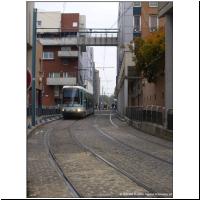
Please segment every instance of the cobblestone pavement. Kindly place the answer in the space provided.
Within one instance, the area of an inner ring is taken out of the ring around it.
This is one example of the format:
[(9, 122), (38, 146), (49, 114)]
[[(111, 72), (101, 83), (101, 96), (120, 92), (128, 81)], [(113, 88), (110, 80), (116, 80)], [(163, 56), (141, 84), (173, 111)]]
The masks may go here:
[[(67, 189), (62, 179), (58, 174), (53, 166), (50, 162), (44, 143), (44, 134), (46, 133), (47, 129), (43, 126), (39, 128), (35, 130), (34, 130), (27, 142), (27, 197), (41, 198), (45, 198), (50, 197), (48, 198), (61, 197), (72, 197), (71, 193)], [(55, 122), (52, 122), (51, 125), (55, 124)]]
[(98, 117), (95, 118), (95, 124), (97, 124), (99, 128), (113, 137), (116, 138), (129, 146), (139, 149), (143, 151), (151, 153), (152, 155), (167, 161), (168, 162), (172, 163), (173, 161), (173, 157), (172, 142), (153, 136), (144, 133), (133, 128), (129, 126), (127, 126), (126, 122), (121, 122), (115, 115), (111, 117), (112, 122), (118, 126), (119, 127), (112, 126), (109, 123), (110, 120), (105, 121), (103, 120), (98, 120)]
[[(139, 194), (148, 194), (148, 191), (134, 182), (124, 175), (97, 158), (91, 153), (77, 144), (72, 136), (74, 136), (82, 143), (88, 146), (107, 160), (115, 164), (149, 187), (157, 193), (172, 193), (172, 164), (166, 162), (172, 162), (172, 143), (137, 131), (123, 122), (120, 121), (113, 115), (111, 120), (108, 112), (100, 112), (100, 115), (93, 115), (83, 119), (79, 120), (72, 124), (76, 120), (59, 120), (45, 125), (36, 130), (30, 136), (27, 143), (27, 187), (28, 197), (55, 197), (59, 198), (66, 197), (72, 197), (72, 195), (62, 179), (58, 174), (49, 159), (44, 143), (44, 135), (49, 134), (49, 143), (52, 151), (63, 172), (81, 195), (83, 197), (130, 197)], [(112, 125), (113, 122), (117, 126)], [(123, 141), (122, 145), (119, 141)]]
[[(60, 127), (50, 135), (50, 142), (52, 149), (55, 154), (57, 160), (62, 167), (63, 171), (67, 176), (81, 195), (81, 196), (86, 197), (120, 197), (120, 195), (125, 193), (132, 194), (146, 193), (147, 191), (130, 180), (126, 177), (96, 158), (89, 152), (78, 146), (76, 142), (71, 137), (68, 129), (66, 129), (62, 121), (56, 125)], [(79, 122), (82, 123), (82, 121)]]
[[(99, 133), (99, 127), (101, 131), (102, 130), (109, 130), (109, 134), (112, 132), (113, 135), (116, 131), (116, 127), (115, 129), (110, 128), (113, 126), (109, 123), (109, 114), (107, 117), (103, 115), (97, 116), (95, 121), (95, 118), (91, 118), (83, 123), (79, 124), (78, 128), (74, 127), (73, 131), (76, 135), (79, 140), (93, 149), (100, 155), (128, 172), (143, 183), (151, 188), (155, 191), (159, 193), (172, 193), (172, 180), (173, 168), (172, 164), (164, 162), (160, 160), (143, 153), (144, 152), (154, 155), (156, 154), (166, 159), (166, 161), (171, 160), (169, 151), (172, 149), (166, 148), (163, 151), (163, 147), (152, 143), (150, 143), (144, 140), (139, 143), (140, 148), (137, 146), (138, 148), (143, 150), (143, 152), (137, 151), (133, 149), (129, 148), (125, 148), (125, 146), (118, 143)], [(128, 140), (133, 143), (133, 146), (138, 143), (133, 141), (137, 139), (133, 137), (130, 141), (130, 136), (124, 142)], [(93, 127), (90, 125), (93, 124)], [(90, 126), (90, 128), (87, 127)], [(134, 129), (131, 130), (134, 131)], [(120, 133), (123, 134), (123, 132)]]

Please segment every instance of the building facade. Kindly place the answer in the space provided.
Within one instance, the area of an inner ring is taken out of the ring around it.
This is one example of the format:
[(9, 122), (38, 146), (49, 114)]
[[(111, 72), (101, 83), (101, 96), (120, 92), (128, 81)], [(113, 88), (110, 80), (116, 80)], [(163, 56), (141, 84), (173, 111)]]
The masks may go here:
[(93, 72), (95, 73), (94, 78), (94, 106), (95, 104), (96, 108), (99, 108), (100, 102), (99, 97), (100, 99), (100, 81), (99, 72), (100, 71), (96, 70)]
[[(166, 110), (165, 115), (166, 113), (165, 119), (168, 119), (168, 114), (173, 115), (173, 2), (159, 2), (159, 17), (163, 17), (164, 16), (166, 20), (165, 27), (165, 72), (165, 108)], [(165, 120), (165, 125), (166, 127), (169, 126), (168, 122), (166, 121)]]
[(32, 62), (32, 36), (33, 28), (32, 30), (33, 19), (33, 15), (34, 3), (32, 2), (27, 2), (26, 7), (26, 13), (27, 17), (26, 24), (27, 22), (26, 26), (27, 30), (26, 31), (26, 39), (27, 39), (26, 43), (26, 47), (27, 51), (26, 56), (27, 79), (27, 108), (30, 105), (29, 96), (31, 84), (31, 80)]
[[(150, 33), (158, 31), (159, 29), (164, 27), (165, 22), (165, 18), (159, 18), (158, 13), (159, 12), (158, 7), (158, 2), (152, 2), (154, 1), (150, 2), (134, 2), (133, 7), (133, 13), (134, 33), (134, 37), (140, 37), (144, 39), (148, 37)], [(130, 87), (133, 88), (133, 97), (131, 98), (131, 102), (130, 106), (146, 106), (151, 105), (162, 106), (162, 108), (165, 104), (165, 82), (164, 73), (161, 72), (158, 76), (157, 81), (154, 83), (150, 83), (146, 80), (148, 79), (142, 78), (143, 77), (134, 80), (129, 84), (133, 85)]]
[(134, 38), (139, 37), (146, 38), (152, 32), (158, 31), (160, 27), (164, 26), (164, 18), (158, 18), (158, 2), (138, 2), (120, 2), (119, 5), (118, 26), (119, 28), (119, 44), (118, 48), (117, 71), (117, 80), (115, 94), (118, 100), (118, 106), (120, 114), (124, 115), (126, 111), (126, 107), (132, 106), (136, 106), (157, 105), (164, 106), (164, 76), (160, 76), (157, 83), (150, 83), (145, 79), (143, 79), (141, 75), (136, 72), (134, 60), (134, 53), (130, 49), (131, 42)]
[(117, 58), (117, 69), (116, 84), (115, 95), (117, 99), (117, 105), (119, 113), (123, 115), (125, 114), (125, 110), (128, 105), (128, 67), (129, 69), (134, 67), (134, 63), (132, 60), (132, 54), (128, 46), (132, 40), (133, 38), (133, 2), (119, 2), (118, 21), (118, 26), (119, 30), (118, 37)]
[(94, 55), (93, 48), (88, 46), (86, 47), (85, 48), (85, 52), (81, 52), (80, 55), (80, 62), (79, 67), (81, 71), (81, 75), (83, 84), (90, 93), (93, 93), (93, 82), (94, 76), (93, 74), (95, 70), (94, 71), (95, 66), (94, 59)]
[[(48, 12), (39, 12), (37, 20), (37, 36), (39, 40), (43, 45), (43, 56), (42, 60), (43, 72), (43, 94), (42, 105), (47, 106), (53, 106), (57, 105), (61, 103), (62, 87), (65, 85), (80, 85), (84, 86), (93, 92), (93, 71), (91, 74), (94, 65), (92, 48), (81, 48), (77, 43), (78, 36), (80, 28), (85, 28), (86, 21), (85, 16), (83, 16), (78, 13), (70, 13)], [(87, 72), (83, 69), (88, 63), (92, 63), (92, 66), (88, 66)], [(85, 52), (82, 51), (85, 49)]]
[[(42, 75), (43, 77), (42, 68), (42, 58), (43, 48), (42, 44), (38, 41), (36, 41), (36, 57), (35, 66), (35, 79), (36, 97), (36, 101), (35, 103), (36, 107), (40, 107), (42, 104)], [(33, 24), (33, 16), (34, 2), (27, 2), (27, 32), (26, 30), (27, 38), (27, 60), (26, 58), (27, 64), (27, 79), (30, 78), (28, 76), (32, 77), (32, 40), (33, 28), (32, 30)], [(32, 93), (32, 91), (31, 82), (29, 86), (27, 85), (27, 107), (30, 107), (32, 103), (32, 97), (31, 99)], [(27, 80), (27, 84), (28, 84), (28, 81), (30, 80)]]

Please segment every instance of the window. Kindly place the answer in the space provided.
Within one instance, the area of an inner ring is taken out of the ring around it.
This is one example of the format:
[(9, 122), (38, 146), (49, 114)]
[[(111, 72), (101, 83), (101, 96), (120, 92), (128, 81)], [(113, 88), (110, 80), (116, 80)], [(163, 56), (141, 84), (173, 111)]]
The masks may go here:
[(43, 59), (54, 59), (54, 52), (43, 52)]
[(58, 72), (54, 72), (54, 78), (60, 78), (60, 73)]
[(139, 32), (141, 29), (141, 16), (133, 16), (133, 22), (134, 32)]
[(137, 2), (133, 2), (133, 7), (141, 7), (141, 2), (139, 1)]
[(68, 59), (66, 58), (62, 58), (62, 61), (63, 65), (68, 65), (69, 63)]
[(64, 88), (63, 91), (63, 104), (65, 104), (65, 106), (70, 106), (71, 108), (71, 106), (75, 107), (80, 106), (80, 105), (82, 102), (81, 98), (79, 97), (83, 97), (82, 96), (79, 89), (71, 88)]
[(77, 22), (73, 22), (72, 27), (78, 27), (78, 23)]
[(50, 72), (48, 77), (51, 78), (53, 77), (53, 73), (51, 72)]
[(60, 73), (58, 72), (50, 72), (49, 74), (49, 78), (60, 78)]
[(149, 18), (149, 31), (152, 32), (157, 31), (158, 27), (158, 16), (156, 15), (150, 15)]
[(37, 26), (40, 27), (41, 27), (42, 21), (37, 21)]
[(68, 73), (67, 72), (63, 72), (63, 78), (64, 78), (68, 77)]
[(158, 2), (156, 1), (150, 1), (149, 3), (149, 7), (158, 7)]

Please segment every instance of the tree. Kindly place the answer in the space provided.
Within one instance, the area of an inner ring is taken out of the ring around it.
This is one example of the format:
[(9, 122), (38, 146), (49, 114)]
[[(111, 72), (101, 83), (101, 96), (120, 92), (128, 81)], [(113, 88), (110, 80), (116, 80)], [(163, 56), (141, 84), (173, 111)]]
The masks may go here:
[(157, 76), (158, 78), (158, 73), (164, 70), (165, 56), (165, 41), (164, 30), (163, 28), (159, 30), (159, 31), (151, 33), (147, 38), (143, 39), (139, 37), (138, 37), (133, 40), (135, 48), (134, 49), (132, 48), (133, 52), (134, 50), (135, 56), (134, 60), (136, 63), (136, 68), (137, 72), (143, 76), (145, 78), (147, 78), (148, 82), (156, 82)]

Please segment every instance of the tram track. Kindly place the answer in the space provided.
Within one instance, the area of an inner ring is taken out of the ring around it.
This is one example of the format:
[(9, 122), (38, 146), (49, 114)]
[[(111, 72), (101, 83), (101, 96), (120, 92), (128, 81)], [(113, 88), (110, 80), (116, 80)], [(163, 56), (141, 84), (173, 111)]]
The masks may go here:
[[(58, 174), (63, 180), (67, 188), (71, 192), (72, 196), (76, 198), (80, 198), (83, 197), (82, 194), (79, 193), (75, 187), (70, 179), (66, 176), (56, 158), (55, 154), (51, 148), (49, 140), (49, 137), (51, 133), (54, 129), (54, 128), (49, 131), (45, 132), (44, 138), (44, 142), (47, 153), (50, 161), (52, 165)], [(77, 122), (78, 121), (76, 121), (71, 124), (71, 125)], [(69, 127), (64, 127), (67, 128)]]
[[(58, 131), (65, 130), (69, 133), (69, 136), (73, 139), (76, 144), (87, 152), (91, 153), (96, 159), (101, 161), (119, 173), (125, 176), (126, 177), (135, 184), (136, 184), (140, 187), (145, 189), (148, 193), (144, 193), (144, 197), (147, 197), (149, 193), (150, 194), (156, 194), (156, 191), (144, 183), (133, 175), (128, 172), (111, 161), (108, 160), (104, 157), (96, 152), (90, 147), (80, 141), (72, 131), (73, 126), (80, 120), (76, 120), (67, 126), (56, 129), (54, 127), (48, 131), (44, 134), (44, 142), (49, 159), (52, 165), (55, 169), (56, 171), (63, 180), (68, 190), (69, 190), (73, 197), (78, 198), (85, 196), (79, 191), (79, 187), (78, 187), (75, 182), (75, 186), (72, 180), (74, 178), (69, 178), (63, 170), (63, 166), (62, 165), (56, 157), (56, 152), (54, 152), (52, 148), (50, 143), (50, 139), (49, 139), (51, 134), (54, 130)], [(56, 126), (59, 126), (60, 121), (61, 120), (57, 121)], [(159, 195), (155, 195), (155, 197), (159, 197)], [(111, 136), (107, 136), (110, 138), (111, 140)], [(163, 197), (162, 194), (161, 197)]]
[(106, 133), (99, 128), (100, 127), (95, 126), (95, 127), (98, 131), (102, 135), (105, 137), (106, 137), (114, 142), (119, 144), (128, 149), (130, 149), (144, 154), (153, 158), (162, 162), (164, 162), (170, 165), (174, 164), (173, 163), (169, 161), (163, 159), (159, 157), (152, 155), (152, 154), (137, 148), (130, 145), (126, 143), (125, 143), (118, 139), (114, 137), (109, 134)]
[[(143, 188), (150, 193), (155, 193), (152, 189), (145, 185), (141, 183), (135, 178), (127, 172), (125, 170), (118, 168), (118, 167), (96, 153), (90, 148), (80, 142), (71, 131), (71, 127), (76, 124), (79, 120), (77, 120), (73, 122), (68, 126), (64, 128), (63, 128), (59, 130), (63, 130), (67, 128), (67, 132), (68, 131), (70, 136), (78, 146), (86, 152), (90, 152), (96, 159), (101, 161), (113, 169), (117, 171), (121, 174), (125, 176), (135, 184)], [(77, 198), (81, 198), (85, 196), (79, 192), (77, 188), (72, 182), (69, 177), (67, 177), (57, 159), (55, 154), (56, 154), (51, 148), (49, 137), (50, 137), (51, 132), (53, 132), (54, 128), (51, 129), (51, 130), (45, 133), (44, 138), (45, 145), (50, 161), (58, 174), (61, 176), (65, 184), (70, 191), (73, 197)], [(141, 197), (145, 197), (146, 196), (145, 194), (143, 195), (140, 194)], [(57, 125), (59, 123), (58, 121)], [(130, 197), (129, 194), (128, 197)], [(135, 195), (132, 196), (135, 197)]]
[[(105, 137), (106, 137), (114, 142), (119, 144), (128, 149), (134, 150), (136, 151), (144, 154), (160, 161), (166, 163), (170, 165), (173, 165), (173, 162), (166, 160), (157, 156), (153, 155), (152, 154), (135, 147), (124, 142), (117, 138), (112, 136), (108, 133), (101, 129), (97, 123), (97, 119), (95, 117), (94, 122), (94, 126), (98, 131), (99, 133)], [(136, 137), (142, 140), (148, 141), (149, 143), (157, 145), (162, 147), (163, 148), (169, 149), (171, 148), (164, 146), (166, 145), (159, 144), (155, 142), (150, 141), (144, 138), (139, 137), (134, 135)], [(115, 124), (112, 120), (111, 113), (110, 114), (110, 118), (109, 120), (113, 127), (114, 126), (115, 128), (119, 128), (119, 126)]]
[(109, 161), (103, 157), (99, 154), (97, 153), (91, 148), (81, 142), (77, 138), (73, 133), (72, 135), (71, 129), (69, 129), (69, 133), (76, 143), (81, 147), (89, 152), (96, 158), (102, 161), (117, 171), (125, 176), (130, 180), (146, 190), (150, 193), (156, 193), (153, 189), (144, 184), (136, 178), (130, 174), (125, 170), (119, 167), (115, 164)]

